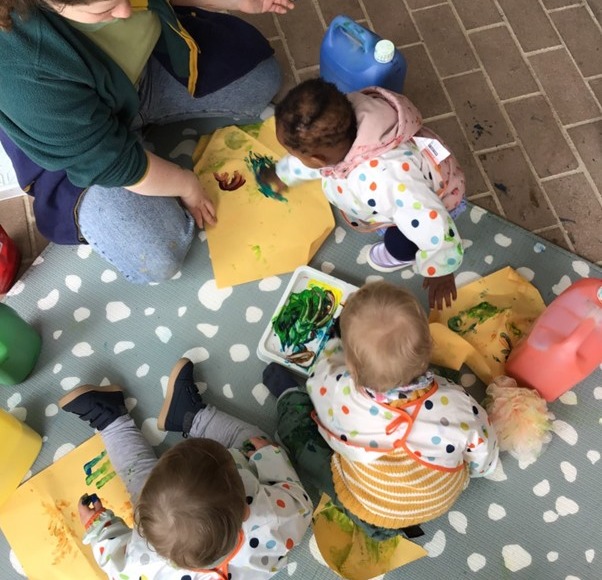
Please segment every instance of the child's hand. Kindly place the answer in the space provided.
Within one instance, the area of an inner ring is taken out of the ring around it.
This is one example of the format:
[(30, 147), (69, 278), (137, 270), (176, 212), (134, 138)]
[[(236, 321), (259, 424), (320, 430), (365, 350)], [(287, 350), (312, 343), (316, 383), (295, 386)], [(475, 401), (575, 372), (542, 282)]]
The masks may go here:
[(259, 171), (257, 177), (258, 181), (262, 184), (267, 185), (276, 193), (282, 193), (288, 189), (287, 185), (280, 179), (276, 173), (275, 165), (268, 167), (262, 167)]
[(455, 282), (454, 274), (449, 274), (444, 276), (428, 278), (425, 278), (423, 282), (423, 288), (428, 289), (429, 305), (431, 309), (436, 306), (438, 310), (442, 309), (444, 300), (446, 306), (450, 307), (453, 300), (457, 299), (457, 292)]
[(246, 452), (247, 457), (251, 457), (255, 452), (264, 447), (270, 445), (274, 445), (274, 443), (262, 437), (250, 437), (248, 441), (254, 448)]
[(78, 510), (81, 523), (85, 526), (96, 514), (104, 510), (101, 500), (94, 494), (90, 495), (84, 494), (78, 502)]

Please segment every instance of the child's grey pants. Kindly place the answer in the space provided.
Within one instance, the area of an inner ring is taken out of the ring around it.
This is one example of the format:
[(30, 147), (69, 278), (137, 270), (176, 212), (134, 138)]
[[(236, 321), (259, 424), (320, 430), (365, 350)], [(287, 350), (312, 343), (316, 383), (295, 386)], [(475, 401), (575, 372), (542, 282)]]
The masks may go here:
[[(137, 500), (147, 478), (157, 461), (157, 457), (153, 448), (135, 424), (132, 418), (128, 415), (123, 415), (100, 432), (115, 471), (124, 483), (134, 504)], [(211, 439), (221, 443), (224, 447), (241, 449), (244, 442), (251, 437), (263, 436), (270, 438), (261, 429), (218, 410), (213, 405), (208, 405), (195, 415), (189, 434), (190, 437)]]

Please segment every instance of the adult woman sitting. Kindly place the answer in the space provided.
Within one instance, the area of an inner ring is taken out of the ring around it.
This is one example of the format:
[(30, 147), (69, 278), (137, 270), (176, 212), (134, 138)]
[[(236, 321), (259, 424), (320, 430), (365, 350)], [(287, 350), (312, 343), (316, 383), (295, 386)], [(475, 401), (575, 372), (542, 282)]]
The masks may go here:
[(139, 139), (142, 126), (205, 116), (257, 118), (280, 87), (280, 71), (268, 42), (253, 26), (231, 15), (202, 9), (285, 13), (294, 6), (289, 0), (173, 0), (171, 4), (163, 0), (0, 0), (0, 142), (12, 161), (21, 187), (34, 197), (34, 211), (40, 232), (52, 241), (65, 244), (87, 243), (132, 282), (142, 283), (168, 279), (179, 270), (194, 236), (194, 224), (215, 223), (215, 209), (194, 173), (146, 150)]

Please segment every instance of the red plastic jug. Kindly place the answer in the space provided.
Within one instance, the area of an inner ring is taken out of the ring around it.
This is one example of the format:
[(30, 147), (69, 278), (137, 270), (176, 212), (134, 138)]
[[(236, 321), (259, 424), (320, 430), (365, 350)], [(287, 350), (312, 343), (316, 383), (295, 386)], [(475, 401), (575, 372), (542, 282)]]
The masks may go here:
[(20, 254), (15, 244), (2, 227), (0, 225), (0, 294), (5, 294), (10, 288), (18, 270), (20, 262)]
[(506, 362), (506, 374), (514, 378), (520, 384), (536, 389), (546, 401), (551, 402), (592, 373), (602, 362), (602, 279), (586, 278), (574, 283), (557, 297), (537, 319), (530, 333), (516, 346)]

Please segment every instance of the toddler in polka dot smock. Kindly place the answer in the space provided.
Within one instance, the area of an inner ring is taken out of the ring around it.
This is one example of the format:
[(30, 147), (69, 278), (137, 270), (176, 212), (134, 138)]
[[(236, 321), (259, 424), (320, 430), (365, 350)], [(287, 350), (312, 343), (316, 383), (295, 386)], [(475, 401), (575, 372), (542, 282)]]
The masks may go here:
[(259, 428), (239, 420), (203, 402), (193, 378), (193, 363), (187, 359), (180, 359), (170, 374), (165, 402), (157, 421), (158, 429), (180, 432), (187, 438), (157, 458), (153, 449), (127, 412), (121, 387), (114, 385), (103, 387), (88, 385), (76, 388), (59, 401), (61, 408), (77, 415), (99, 430), (115, 471), (124, 482), (135, 507), (135, 528), (131, 529), (96, 496), (84, 495), (79, 503), (79, 516), (85, 528), (84, 543), (90, 544), (96, 561), (109, 578), (125, 580), (267, 580), (286, 565), (288, 553), (303, 537), (311, 522), (312, 504), (285, 452), (271, 442)]
[[(430, 371), (431, 338), (425, 312), (414, 296), (399, 286), (383, 281), (366, 284), (349, 297), (340, 317), (340, 337), (331, 338), (320, 354), (304, 390), (288, 388), (284, 371), (268, 367), (264, 373), (264, 383), (278, 397), (278, 433), (300, 473), (316, 474), (312, 483), (330, 495), (370, 533), (376, 528), (401, 531), (431, 520), (447, 512), (468, 484), (469, 478), (485, 476), (493, 472), (497, 464), (499, 449), (495, 432), (484, 409), (461, 387)], [(314, 465), (329, 466), (327, 478), (313, 469)], [(312, 435), (306, 415), (311, 415), (317, 426)], [(320, 443), (320, 435), (328, 445), (327, 452)]]
[(345, 95), (332, 84), (319, 79), (310, 79), (292, 89), (276, 107), (276, 134), (280, 143), (290, 154), (260, 173), (259, 179), (279, 192), (302, 181), (321, 178), (323, 191), (331, 203), (342, 211), (351, 225), (364, 231), (385, 230), (384, 239), (370, 247), (368, 262), (377, 271), (390, 272), (409, 266), (424, 277), (431, 307), (441, 307), (457, 297), (453, 272), (459, 268), (463, 254), (462, 242), (450, 213), (457, 213), (463, 209), (464, 175), (457, 162), (434, 133), (423, 127), (420, 113), (406, 97), (378, 87), (373, 87)]

